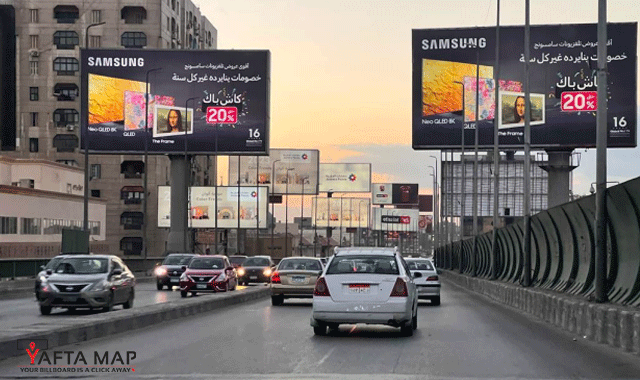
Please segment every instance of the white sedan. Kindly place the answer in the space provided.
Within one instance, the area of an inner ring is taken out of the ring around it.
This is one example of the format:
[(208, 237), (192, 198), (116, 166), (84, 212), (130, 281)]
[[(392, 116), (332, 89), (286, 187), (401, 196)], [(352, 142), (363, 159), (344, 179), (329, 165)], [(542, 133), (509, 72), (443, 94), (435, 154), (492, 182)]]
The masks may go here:
[[(359, 247), (355, 248), (337, 248), (336, 252), (318, 279), (314, 290), (311, 322), (315, 335), (324, 335), (328, 328), (337, 329), (340, 324), (383, 324), (401, 328), (402, 335), (410, 336), (417, 327), (418, 298), (415, 283), (407, 264), (395, 248)], [(422, 276), (418, 271), (416, 277)]]

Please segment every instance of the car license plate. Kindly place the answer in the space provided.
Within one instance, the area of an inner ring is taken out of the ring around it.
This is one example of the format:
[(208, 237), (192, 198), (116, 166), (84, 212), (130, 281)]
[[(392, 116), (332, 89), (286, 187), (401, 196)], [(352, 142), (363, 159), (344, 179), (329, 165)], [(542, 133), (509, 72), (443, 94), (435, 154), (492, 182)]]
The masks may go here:
[(207, 285), (205, 284), (197, 284), (196, 287), (198, 289), (206, 289), (207, 287)]
[(350, 292), (354, 294), (368, 294), (370, 291), (370, 285), (366, 284), (350, 284), (349, 287)]
[(77, 301), (77, 297), (75, 296), (63, 296), (62, 298), (64, 302), (75, 302)]
[(179, 279), (175, 278), (171, 278), (170, 281), (172, 283), (178, 283), (179, 281)]
[(250, 276), (250, 279), (255, 280), (259, 277), (256, 276)]
[(305, 277), (303, 276), (293, 276), (292, 278), (292, 282), (295, 283), (304, 283), (305, 281)]

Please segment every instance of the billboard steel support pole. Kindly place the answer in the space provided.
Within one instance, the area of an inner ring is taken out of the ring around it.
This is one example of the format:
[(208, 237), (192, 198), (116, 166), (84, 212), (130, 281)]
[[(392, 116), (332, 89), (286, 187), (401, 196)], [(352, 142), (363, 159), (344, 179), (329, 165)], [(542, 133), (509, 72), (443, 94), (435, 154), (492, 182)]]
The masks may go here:
[(240, 182), (241, 160), (241, 156), (238, 156), (238, 184), (237, 195), (238, 199), (237, 206), (238, 204), (237, 219), (237, 223), (236, 246), (236, 251), (239, 256), (241, 254), (240, 245), (240, 230), (241, 224), (240, 226), (241, 212), (240, 214), (241, 208), (241, 189)]
[(607, 210), (606, 206), (607, 158), (607, 87), (608, 83), (607, 72), (607, 16), (606, 12), (607, 4), (606, 0), (598, 0), (598, 23), (597, 32), (598, 36), (597, 49), (598, 54), (597, 89), (597, 109), (596, 161), (596, 239), (595, 292), (596, 302), (603, 303), (608, 301), (606, 277), (607, 273), (607, 234), (606, 230)]
[(303, 256), (302, 240), (303, 234), (303, 230), (304, 210), (304, 178), (302, 178), (301, 203), (301, 210), (300, 229), (300, 233), (299, 246), (300, 256)]
[(146, 73), (145, 88), (145, 127), (144, 150), (144, 161), (143, 184), (144, 193), (143, 196), (143, 224), (142, 228), (143, 238), (143, 258), (146, 259), (148, 254), (148, 225), (147, 227), (148, 221), (148, 175), (149, 167), (148, 148), (149, 132), (148, 128), (149, 92), (149, 75), (153, 72), (159, 71), (162, 69), (160, 68), (149, 69)]
[[(276, 202), (271, 202), (272, 207), (271, 208), (272, 213), (271, 217), (273, 221), (271, 228), (271, 255), (274, 255), (274, 242), (275, 220), (276, 222), (275, 215), (275, 203)], [(273, 197), (275, 193), (274, 192), (274, 187), (276, 179), (275, 170), (275, 164), (280, 161), (279, 158), (278, 160), (274, 160), (272, 163), (271, 182), (271, 197)], [(272, 201), (276, 200), (272, 199)]]
[[(188, 238), (189, 236), (189, 226), (191, 218), (191, 199), (190, 188), (192, 179), (191, 175), (192, 169), (190, 158), (188, 158), (188, 138), (189, 120), (188, 105), (189, 101), (195, 101), (198, 97), (191, 97), (186, 100), (185, 105), (185, 125), (184, 127), (185, 131), (184, 136), (185, 140), (184, 144), (185, 148), (184, 153), (184, 157), (188, 170), (186, 185), (186, 191), (188, 204), (187, 211), (187, 216), (185, 224), (184, 236), (185, 252), (193, 251), (194, 246), (193, 242), (189, 242)], [(189, 246), (191, 246), (191, 250), (188, 250)]]
[(476, 85), (475, 108), (474, 154), (473, 193), (473, 202), (473, 245), (471, 261), (471, 275), (475, 277), (477, 273), (477, 264), (476, 262), (478, 246), (478, 228), (477, 224), (478, 220), (478, 180), (479, 140), (479, 59), (479, 48), (476, 44)]
[(525, 14), (524, 47), (525, 73), (524, 77), (525, 97), (525, 114), (524, 137), (524, 170), (523, 177), (524, 197), (523, 201), (524, 223), (524, 236), (523, 240), (524, 246), (523, 252), (524, 256), (524, 269), (523, 286), (528, 287), (531, 285), (531, 217), (530, 204), (531, 188), (530, 184), (531, 170), (530, 154), (531, 132), (530, 77), (530, 64), (529, 60), (530, 52), (530, 0), (525, 0)]
[(218, 249), (218, 188), (218, 124), (215, 124), (215, 135), (214, 146), (215, 152), (214, 175), (214, 188), (215, 196), (214, 200), (215, 218), (214, 224), (215, 240), (215, 255), (219, 254)]
[(285, 222), (285, 248), (284, 257), (287, 257), (288, 253), (288, 199), (289, 195), (288, 191), (289, 179), (289, 172), (295, 168), (287, 168), (286, 171), (286, 201)]
[(257, 165), (256, 172), (256, 237), (254, 241), (255, 242), (254, 246), (256, 254), (259, 250), (259, 241), (260, 243), (259, 235), (260, 205), (259, 187), (260, 181), (260, 156), (256, 156), (256, 167)]
[[(494, 178), (493, 201), (493, 221), (492, 236), (491, 269), (490, 279), (497, 279), (498, 267), (497, 261), (498, 251), (497, 230), (499, 222), (498, 216), (499, 210), (498, 198), (499, 186), (500, 152), (499, 154), (499, 124), (498, 115), (494, 114), (493, 149), (493, 174)], [(495, 51), (494, 87), (495, 93), (495, 107), (496, 113), (499, 107), (499, 85), (500, 61), (499, 57), (500, 35), (499, 31), (500, 27), (500, 0), (497, 0), (496, 42)]]

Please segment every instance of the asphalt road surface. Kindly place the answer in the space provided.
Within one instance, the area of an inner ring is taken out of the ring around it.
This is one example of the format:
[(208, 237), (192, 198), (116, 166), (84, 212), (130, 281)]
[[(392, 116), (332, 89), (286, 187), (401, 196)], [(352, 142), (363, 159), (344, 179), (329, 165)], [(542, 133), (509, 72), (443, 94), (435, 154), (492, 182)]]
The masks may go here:
[[(123, 368), (130, 370), (127, 376), (149, 378), (296, 379), (300, 378), (365, 379), (427, 378), (432, 379), (509, 379), (640, 378), (640, 358), (597, 344), (530, 319), (511, 309), (493, 303), (445, 282), (442, 291), (442, 305), (437, 308), (426, 303), (420, 305), (418, 329), (413, 337), (402, 337), (398, 329), (384, 326), (346, 325), (328, 336), (314, 336), (309, 320), (311, 309), (311, 300), (290, 301), (279, 307), (273, 307), (268, 299), (248, 303), (98, 340), (56, 348), (60, 351), (82, 352), (88, 357), (94, 352), (136, 351), (136, 358)], [(38, 376), (21, 372), (19, 367), (29, 364), (27, 355), (0, 362), (0, 377)], [(99, 378), (109, 375), (120, 379), (123, 375), (112, 373), (94, 374)]]

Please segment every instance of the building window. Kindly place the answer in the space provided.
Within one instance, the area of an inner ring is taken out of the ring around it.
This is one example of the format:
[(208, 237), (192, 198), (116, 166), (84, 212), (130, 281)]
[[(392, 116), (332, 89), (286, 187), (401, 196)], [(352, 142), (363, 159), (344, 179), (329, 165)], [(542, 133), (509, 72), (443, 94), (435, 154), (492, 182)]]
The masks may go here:
[(125, 204), (138, 204), (142, 203), (142, 200), (144, 196), (144, 191), (143, 187), (139, 186), (126, 186), (121, 189), (121, 201), (123, 199)]
[(167, 15), (166, 19), (167, 21), (167, 31), (171, 31), (170, 24), (170, 19)]
[(38, 23), (39, 21), (39, 14), (38, 9), (30, 9), (30, 22), (33, 23)]
[(146, 19), (147, 15), (146, 8), (139, 6), (124, 6), (121, 11), (121, 19), (125, 20), (125, 24), (143, 24), (144, 19)]
[(31, 112), (30, 114), (31, 122), (31, 126), (38, 126), (38, 120), (39, 122), (38, 113), (36, 112)]
[(74, 49), (79, 43), (79, 38), (78, 34), (74, 31), (58, 31), (54, 33), (54, 43), (58, 49)]
[(124, 174), (124, 178), (141, 178), (144, 172), (145, 168), (144, 162), (140, 161), (123, 161), (121, 164), (121, 174)]
[(54, 112), (54, 122), (57, 128), (58, 127), (73, 126), (73, 128), (77, 127), (79, 120), (79, 113), (74, 109), (56, 109)]
[(76, 58), (66, 57), (59, 57), (54, 60), (53, 69), (59, 75), (75, 75), (76, 72), (79, 71), (79, 62)]
[(72, 159), (59, 159), (55, 162), (62, 164), (75, 167), (79, 167), (79, 165), (77, 161)]
[(40, 235), (41, 233), (42, 220), (39, 218), (21, 218), (21, 234), (26, 235)]
[(92, 23), (98, 23), (102, 22), (101, 17), (101, 10), (92, 10)]
[(39, 36), (37, 35), (30, 35), (30, 48), (33, 49), (38, 49), (39, 47)]
[(101, 196), (101, 190), (96, 189), (92, 189), (91, 192), (91, 197), (100, 198)]
[(90, 36), (90, 47), (94, 48), (98, 48), (101, 47), (101, 36)]
[(63, 5), (59, 5), (54, 8), (54, 17), (58, 23), (68, 23), (73, 24), (79, 17), (79, 9), (75, 6)]
[(141, 32), (124, 32), (121, 37), (121, 45), (128, 48), (141, 48), (146, 46), (147, 42), (146, 35)]
[(59, 101), (74, 101), (78, 97), (79, 93), (78, 86), (72, 83), (59, 83), (54, 86), (54, 90), (53, 94), (57, 99)]
[(90, 169), (90, 180), (93, 179), (100, 179), (101, 177), (101, 164), (91, 164)]
[(39, 88), (37, 87), (30, 87), (30, 100), (33, 101), (38, 101), (39, 99)]
[(29, 64), (30, 71), (30, 75), (38, 75), (39, 70), (39, 62), (37, 61), (30, 61)]
[(121, 219), (120, 224), (126, 229), (133, 229), (138, 230), (142, 229), (143, 221), (143, 212), (123, 212), (121, 215)]
[(141, 237), (123, 237), (120, 242), (120, 248), (124, 253), (124, 255), (140, 255), (142, 251), (143, 242)]
[(30, 152), (38, 152), (39, 150), (39, 139), (37, 138), (31, 138), (29, 139), (30, 147)]
[(0, 234), (17, 234), (17, 217), (0, 217)]
[(53, 137), (53, 147), (57, 149), (57, 152), (74, 152), (78, 145), (78, 138), (76, 135), (66, 134), (59, 134)]

